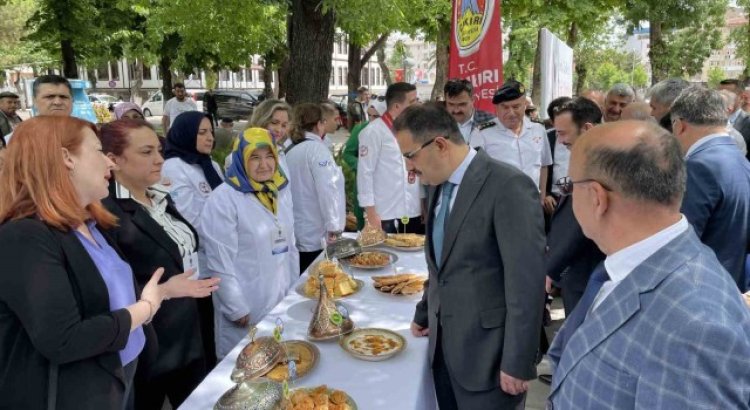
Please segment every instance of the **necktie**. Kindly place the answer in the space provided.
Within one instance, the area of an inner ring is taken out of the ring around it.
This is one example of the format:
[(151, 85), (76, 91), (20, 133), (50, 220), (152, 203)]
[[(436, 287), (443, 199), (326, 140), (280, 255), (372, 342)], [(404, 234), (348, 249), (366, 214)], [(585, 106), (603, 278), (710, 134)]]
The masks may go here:
[(433, 227), (433, 233), (432, 237), (433, 249), (437, 266), (440, 267), (444, 235), (444, 230), (448, 220), (450, 204), (450, 200), (455, 184), (446, 181), (441, 187), (441, 205)]
[(558, 335), (560, 342), (561, 352), (564, 351), (566, 345), (579, 326), (581, 325), (594, 302), (596, 296), (604, 283), (610, 279), (602, 261), (594, 270), (588, 282), (584, 293), (576, 306), (568, 317), (564, 326)]

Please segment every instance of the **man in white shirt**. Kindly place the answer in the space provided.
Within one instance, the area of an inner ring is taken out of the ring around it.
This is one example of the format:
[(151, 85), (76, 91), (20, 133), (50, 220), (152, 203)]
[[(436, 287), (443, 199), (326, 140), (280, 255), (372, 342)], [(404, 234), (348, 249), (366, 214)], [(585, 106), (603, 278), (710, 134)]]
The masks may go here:
[(457, 122), (461, 133), (464, 139), (470, 146), (474, 146), (480, 138), (475, 138), (479, 133), (479, 126), (496, 118), (493, 114), (481, 110), (475, 109), (474, 104), (473, 86), (469, 80), (463, 79), (452, 79), (447, 81), (444, 87), (444, 95), (446, 104), (446, 108), (451, 115)]
[(184, 84), (179, 82), (174, 84), (173, 89), (174, 97), (167, 101), (164, 106), (164, 111), (162, 119), (163, 133), (166, 135), (171, 125), (179, 114), (188, 111), (197, 111), (197, 105), (192, 99), (188, 97)]
[(358, 200), (361, 207), (365, 209), (367, 221), (371, 226), (380, 227), (386, 232), (393, 233), (399, 232), (416, 233), (424, 232), (421, 217), (420, 182), (415, 172), (408, 171), (398, 146), (393, 129), (393, 121), (408, 107), (417, 102), (416, 86), (408, 83), (400, 82), (389, 86), (386, 92), (386, 100), (387, 112), (380, 118), (373, 120), (359, 135), (359, 156), (357, 178)]
[(594, 241), (607, 257), (592, 275), (583, 296), (557, 335), (550, 350), (554, 373), (547, 407), (559, 409), (591, 408), (593, 403), (607, 403), (603, 407), (616, 409), (656, 407), (662, 409), (711, 408), (746, 408), (750, 395), (750, 378), (737, 376), (746, 373), (750, 355), (750, 314), (732, 280), (710, 249), (702, 244), (680, 211), (686, 176), (680, 144), (671, 134), (654, 123), (643, 121), (621, 121), (595, 127), (576, 141), (572, 151), (568, 187), (573, 196), (573, 211), (585, 235)]
[(530, 177), (539, 188), (542, 200), (546, 195), (546, 187), (549, 169), (553, 162), (548, 138), (544, 127), (540, 124), (531, 121), (524, 115), (527, 104), (524, 86), (518, 82), (510, 80), (498, 89), (493, 99), (496, 110), (497, 119), (481, 125), (478, 143), (473, 145), (480, 147), (494, 159), (513, 165)]

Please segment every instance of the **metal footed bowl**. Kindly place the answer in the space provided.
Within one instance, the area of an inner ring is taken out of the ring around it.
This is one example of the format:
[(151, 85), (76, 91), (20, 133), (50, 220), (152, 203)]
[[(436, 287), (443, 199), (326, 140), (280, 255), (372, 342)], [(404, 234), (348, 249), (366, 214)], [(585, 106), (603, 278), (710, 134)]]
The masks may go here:
[(245, 380), (250, 380), (258, 378), (264, 375), (274, 368), (284, 357), (284, 350), (281, 344), (271, 337), (259, 337), (250, 343), (245, 347), (237, 358), (236, 365), (231, 375), (232, 381), (239, 383)]
[(223, 394), (214, 406), (214, 410), (278, 410), (282, 409), (283, 397), (283, 389), (281, 384), (267, 379), (258, 379), (260, 380), (245, 381), (233, 387)]

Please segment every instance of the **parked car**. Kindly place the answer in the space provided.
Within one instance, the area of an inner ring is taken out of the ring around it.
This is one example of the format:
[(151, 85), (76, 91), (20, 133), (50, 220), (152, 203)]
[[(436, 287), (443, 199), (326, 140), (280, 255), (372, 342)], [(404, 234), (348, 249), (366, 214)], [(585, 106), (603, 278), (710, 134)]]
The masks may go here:
[(252, 114), (254, 109), (260, 102), (259, 98), (254, 95), (254, 90), (214, 90), (213, 93), (217, 106), (217, 114), (218, 118), (231, 118), (236, 121), (239, 120), (249, 120)]
[(341, 121), (341, 126), (348, 129), (348, 112), (347, 107), (348, 101), (348, 97), (345, 93), (344, 95), (331, 95), (328, 101), (337, 107)]
[[(163, 116), (163, 109), (165, 102), (161, 91), (159, 90), (150, 96), (142, 106), (143, 113), (145, 117), (158, 116)], [(203, 110), (203, 97), (205, 93), (205, 90), (186, 90), (189, 97), (193, 99), (196, 103), (198, 112)]]

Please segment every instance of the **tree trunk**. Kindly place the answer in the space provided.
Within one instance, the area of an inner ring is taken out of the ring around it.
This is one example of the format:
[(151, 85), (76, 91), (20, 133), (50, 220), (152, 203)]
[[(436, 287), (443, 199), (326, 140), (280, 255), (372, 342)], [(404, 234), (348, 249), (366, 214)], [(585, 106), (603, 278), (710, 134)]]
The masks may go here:
[(567, 45), (573, 49), (576, 47), (578, 39), (578, 28), (576, 23), (572, 22), (569, 28), (567, 41)]
[(541, 27), (538, 32), (537, 42), (533, 68), (532, 83), (532, 93), (531, 97), (534, 104), (538, 107), (541, 105), (541, 39), (541, 35), (542, 31)]
[[(361, 75), (362, 69), (372, 57), (377, 52), (382, 49), (388, 39), (389, 33), (382, 34), (363, 54), (362, 48), (350, 41), (348, 45), (349, 49), (348, 60), (348, 66), (347, 83), (349, 95), (354, 95), (356, 91), (361, 85)], [(375, 79), (370, 79), (370, 83), (374, 83)]]
[(135, 81), (131, 81), (130, 94), (130, 102), (135, 102), (140, 105), (142, 99), (140, 95), (141, 88), (143, 84), (143, 65), (140, 60), (136, 59), (134, 62), (134, 67), (133, 71), (135, 79)]
[(385, 51), (382, 45), (376, 52), (378, 63), (387, 86), (390, 86), (393, 82), (390, 72), (390, 70), (386, 63)]
[(173, 81), (171, 68), (176, 55), (177, 50), (181, 42), (181, 39), (178, 34), (172, 33), (164, 38), (161, 44), (159, 52), (159, 75), (162, 80), (162, 89), (163, 101), (165, 102), (173, 97), (172, 88)]
[(662, 25), (661, 21), (651, 20), (649, 21), (650, 27), (650, 46), (649, 55), (652, 71), (652, 86), (668, 77), (668, 70), (667, 63), (664, 58), (666, 50), (666, 45), (664, 44), (662, 32)]
[(172, 88), (171, 58), (167, 57), (169, 56), (162, 55), (159, 60), (159, 75), (162, 80), (162, 87), (161, 89), (163, 97), (163, 101), (165, 102), (173, 97)]
[(328, 95), (335, 26), (335, 16), (331, 10), (324, 14), (319, 0), (293, 0), (290, 32), (289, 47), (290, 53), (289, 64), (296, 69), (290, 70), (287, 87), (286, 97), (287, 103), (294, 104), (302, 102), (318, 102), (326, 99)]
[(65, 40), (61, 40), (61, 49), (63, 68), (63, 76), (67, 78), (74, 79), (79, 77), (76, 60), (75, 51), (72, 44), (71, 40), (63, 39)]
[(449, 64), (450, 41), (451, 27), (451, 22), (449, 18), (447, 21), (441, 21), (437, 35), (436, 42), (436, 72), (435, 83), (431, 94), (431, 98), (433, 101), (443, 94), (443, 89), (448, 78)]
[(348, 95), (352, 96), (356, 95), (356, 91), (361, 85), (361, 78), (362, 68), (364, 64), (361, 57), (362, 53), (362, 48), (358, 45), (352, 42), (350, 36), (348, 44), (348, 68), (347, 79)]
[(577, 80), (575, 88), (575, 95), (580, 95), (583, 91), (584, 86), (587, 79), (588, 70), (584, 63), (580, 60), (575, 64), (575, 69), (577, 76)]
[(264, 94), (267, 99), (274, 98), (273, 87), (272, 88), (274, 67), (269, 62), (273, 60), (267, 53), (263, 59), (263, 73), (262, 80), (264, 83)]

